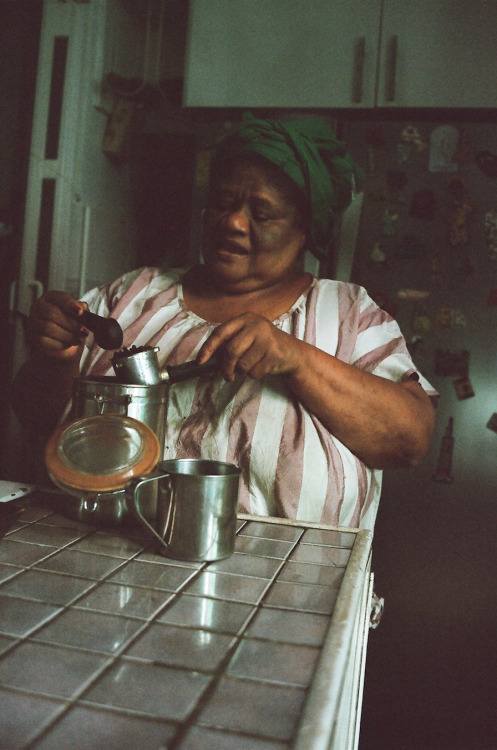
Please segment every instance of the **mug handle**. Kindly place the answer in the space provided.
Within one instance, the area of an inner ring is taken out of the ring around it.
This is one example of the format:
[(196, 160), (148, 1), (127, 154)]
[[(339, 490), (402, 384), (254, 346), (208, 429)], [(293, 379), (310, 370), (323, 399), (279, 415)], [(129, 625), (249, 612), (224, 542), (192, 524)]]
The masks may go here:
[[(150, 476), (141, 476), (135, 477), (128, 481), (125, 488), (125, 498), (127, 506), (130, 510), (140, 522), (166, 550), (169, 548), (169, 542), (162, 537), (145, 518), (139, 511), (137, 504), (140, 491), (145, 484), (171, 476), (167, 473)], [(175, 505), (174, 501), (170, 497), (169, 501), (166, 520), (164, 533), (166, 539), (170, 537)]]

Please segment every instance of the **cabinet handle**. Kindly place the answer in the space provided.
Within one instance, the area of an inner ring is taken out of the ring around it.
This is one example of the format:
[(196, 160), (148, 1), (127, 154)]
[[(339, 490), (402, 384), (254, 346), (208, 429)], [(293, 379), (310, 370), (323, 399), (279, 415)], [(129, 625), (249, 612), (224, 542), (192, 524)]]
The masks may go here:
[(353, 62), (352, 93), (352, 103), (359, 103), (362, 101), (363, 77), (365, 54), (366, 38), (362, 36), (356, 40), (354, 47)]
[(385, 97), (387, 102), (394, 102), (396, 93), (396, 76), (397, 58), (398, 36), (392, 36), (387, 43), (386, 58), (386, 69), (385, 92)]

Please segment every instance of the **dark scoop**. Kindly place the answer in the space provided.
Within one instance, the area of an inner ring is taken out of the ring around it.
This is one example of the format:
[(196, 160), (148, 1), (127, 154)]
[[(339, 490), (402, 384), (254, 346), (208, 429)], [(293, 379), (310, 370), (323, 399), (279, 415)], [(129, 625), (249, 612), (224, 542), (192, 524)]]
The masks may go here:
[(85, 310), (78, 319), (80, 323), (94, 333), (95, 341), (100, 348), (111, 350), (118, 349), (122, 346), (123, 338), (123, 332), (121, 327), (115, 319), (102, 317)]

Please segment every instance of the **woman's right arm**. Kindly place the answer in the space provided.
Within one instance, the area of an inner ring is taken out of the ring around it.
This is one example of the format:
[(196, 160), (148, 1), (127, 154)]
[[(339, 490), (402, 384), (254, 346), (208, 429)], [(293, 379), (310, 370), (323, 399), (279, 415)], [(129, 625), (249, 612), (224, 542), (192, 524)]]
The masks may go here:
[(26, 326), (27, 339), (32, 353), (29, 359), (22, 365), (13, 382), (11, 397), (12, 407), (22, 425), (42, 434), (52, 431), (71, 397), (74, 378), (79, 375), (79, 364), (87, 332), (77, 320), (87, 305), (76, 300), (65, 292), (51, 291), (44, 294), (32, 307)]

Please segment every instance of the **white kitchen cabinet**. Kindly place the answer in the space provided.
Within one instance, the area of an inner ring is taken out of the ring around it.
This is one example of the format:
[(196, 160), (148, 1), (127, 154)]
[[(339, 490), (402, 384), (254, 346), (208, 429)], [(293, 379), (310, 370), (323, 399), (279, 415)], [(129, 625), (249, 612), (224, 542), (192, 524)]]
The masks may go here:
[(496, 107), (497, 73), (495, 46), (497, 35), (497, 0), (236, 0), (191, 0), (190, 27), (186, 59), (184, 105), (199, 107), (282, 107), (301, 108), (440, 107), (481, 108)]
[(497, 106), (497, 4), (496, 0), (383, 0), (382, 32), (379, 59), (378, 94), (377, 106), (457, 108), (493, 108)]
[(190, 33), (187, 47), (184, 103), (188, 106), (241, 107), (326, 107), (373, 106), (375, 98), (376, 64), (380, 25), (381, 0), (235, 0), (192, 0), (190, 12)]

